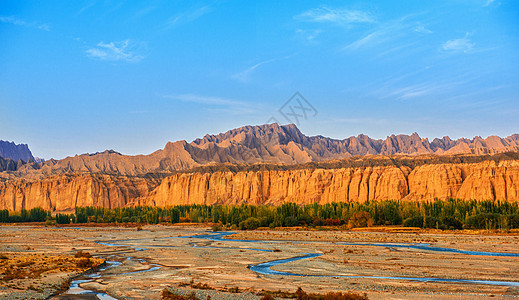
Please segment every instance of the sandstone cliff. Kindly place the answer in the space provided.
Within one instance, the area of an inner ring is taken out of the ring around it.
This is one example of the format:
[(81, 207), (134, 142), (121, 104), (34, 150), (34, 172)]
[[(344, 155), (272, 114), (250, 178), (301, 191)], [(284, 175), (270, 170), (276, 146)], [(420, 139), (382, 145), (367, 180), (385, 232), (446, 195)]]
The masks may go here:
[(232, 204), (241, 203), (278, 205), (287, 202), (295, 202), (300, 204), (333, 202), (399, 199), (416, 201), (451, 198), (485, 200), (519, 201), (519, 160), (495, 161), (491, 160), (477, 163), (443, 164), (428, 164), (417, 166), (412, 169), (407, 166), (385, 166), (327, 169), (304, 169), (226, 172), (180, 173), (164, 178), (146, 178), (93, 174), (77, 174), (59, 175), (39, 180), (13, 180), (0, 183), (0, 209), (18, 210), (39, 207), (55, 211), (70, 210), (77, 206), (100, 206), (110, 208), (134, 205), (168, 206), (183, 204)]
[(77, 206), (97, 206), (109, 208), (122, 207), (134, 199), (148, 194), (151, 189), (155, 187), (160, 183), (160, 179), (146, 178), (136, 178), (121, 176), (116, 176), (93, 174), (68, 174), (51, 177), (40, 180), (33, 181), (21, 180), (0, 182), (0, 209), (5, 209), (18, 211), (22, 209), (30, 209), (36, 207), (41, 207), (47, 210), (54, 211), (61, 211), (72, 210)]
[(276, 205), (286, 202), (295, 202), (300, 204), (394, 199), (415, 200), (426, 200), (456, 198), (462, 199), (519, 201), (519, 161), (485, 162), (473, 164), (440, 164), (419, 166), (412, 170), (408, 167), (382, 167), (346, 168), (326, 170), (322, 169), (309, 169), (284, 171), (228, 172), (178, 174), (164, 179), (162, 183), (147, 196), (136, 199), (135, 204), (164, 206), (182, 204), (224, 204), (235, 203), (272, 204)]

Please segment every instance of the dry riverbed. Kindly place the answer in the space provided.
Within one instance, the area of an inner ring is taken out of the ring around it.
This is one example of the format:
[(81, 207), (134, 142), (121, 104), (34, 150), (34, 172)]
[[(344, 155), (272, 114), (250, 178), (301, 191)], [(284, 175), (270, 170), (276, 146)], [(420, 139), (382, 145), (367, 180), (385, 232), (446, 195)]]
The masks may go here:
[[(509, 235), (420, 232), (400, 233), (345, 231), (252, 231), (242, 232), (220, 239), (196, 238), (196, 235), (213, 234), (207, 227), (173, 226), (144, 226), (143, 230), (121, 227), (88, 227), (0, 226), (0, 254), (7, 258), (0, 259), (0, 299), (29, 298), (44, 299), (57, 290), (69, 278), (85, 270), (77, 267), (75, 253), (80, 250), (88, 252), (101, 260), (106, 260), (108, 267), (78, 285), (83, 291), (100, 292), (118, 299), (160, 299), (161, 290), (167, 289), (184, 295), (194, 291), (201, 299), (260, 299), (261, 290), (294, 292), (300, 286), (307, 292), (322, 293), (333, 291), (366, 293), (370, 299), (444, 299), (465, 297), (485, 299), (489, 297), (506, 298), (519, 297), (519, 286), (510, 285), (407, 280), (411, 278), (431, 278), (515, 282), (519, 282), (519, 257), (478, 255), (400, 247), (399, 245), (427, 245), (443, 248), (502, 253), (519, 253), (519, 235)], [(252, 265), (304, 255), (309, 252), (320, 256), (272, 266), (272, 270), (311, 276), (259, 274), (248, 268)], [(31, 271), (21, 278), (5, 280), (5, 270), (13, 270), (24, 265), (41, 271)], [(247, 242), (238, 240), (258, 240), (258, 242)]]

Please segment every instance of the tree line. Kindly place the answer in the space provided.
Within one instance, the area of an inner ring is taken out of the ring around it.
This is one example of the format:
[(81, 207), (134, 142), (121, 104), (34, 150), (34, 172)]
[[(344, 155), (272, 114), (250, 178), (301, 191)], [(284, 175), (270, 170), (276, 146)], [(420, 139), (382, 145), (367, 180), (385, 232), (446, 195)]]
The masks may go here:
[(345, 228), (373, 226), (378, 225), (400, 225), (411, 227), (446, 229), (460, 229), (464, 228), (483, 229), (508, 229), (519, 228), (519, 206), (517, 202), (494, 201), (471, 201), (451, 199), (419, 202), (393, 200), (358, 202), (346, 202), (300, 205), (293, 203), (286, 203), (280, 206), (242, 204), (238, 205), (180, 205), (166, 208), (145, 206), (115, 208), (111, 209), (99, 207), (77, 207), (74, 214), (58, 214), (52, 219), (50, 212), (39, 208), (13, 213), (6, 210), (0, 211), (0, 222), (39, 222), (49, 220), (55, 220), (57, 224), (80, 223), (137, 223), (158, 224), (162, 222), (173, 223), (185, 222), (196, 223), (213, 223), (230, 228), (253, 229), (260, 227), (282, 227), (305, 226), (317, 227), (322, 226), (341, 226)]

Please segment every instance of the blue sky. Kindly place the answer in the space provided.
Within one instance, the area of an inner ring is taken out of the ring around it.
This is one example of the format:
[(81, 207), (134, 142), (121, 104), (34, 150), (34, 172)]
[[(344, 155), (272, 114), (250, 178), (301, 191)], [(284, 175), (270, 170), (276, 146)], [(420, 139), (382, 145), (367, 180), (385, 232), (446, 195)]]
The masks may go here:
[[(17, 1), (0, 0), (0, 139), (29, 144), (34, 154), (47, 159), (112, 149), (125, 154), (146, 154), (163, 147), (167, 141), (188, 140), (246, 125), (262, 124), (272, 119), (284, 124), (294, 121), (307, 136), (319, 134), (340, 139), (363, 133), (377, 139), (393, 134), (418, 132), (422, 137), (434, 138), (448, 135), (454, 138), (495, 135), (506, 136), (519, 131), (519, 2), (511, 0), (390, 1), (156, 1)], [(289, 100), (297, 90), (304, 96)], [(300, 115), (296, 120), (290, 112)]]

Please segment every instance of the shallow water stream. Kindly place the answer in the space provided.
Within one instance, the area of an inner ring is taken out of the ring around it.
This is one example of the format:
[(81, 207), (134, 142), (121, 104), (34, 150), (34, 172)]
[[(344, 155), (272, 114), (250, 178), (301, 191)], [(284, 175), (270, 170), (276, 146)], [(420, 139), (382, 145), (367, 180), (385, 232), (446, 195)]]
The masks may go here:
[[(136, 260), (149, 268), (140, 270), (120, 273), (109, 272), (109, 274), (105, 274), (107, 270), (116, 268), (121, 265), (121, 261), (135, 259), (130, 256), (130, 252), (141, 251), (146, 251), (150, 248), (173, 247), (168, 245), (152, 244), (147, 239), (146, 244), (138, 244), (138, 240), (107, 240), (95, 242), (108, 247), (128, 247), (128, 253), (123, 252), (115, 255), (116, 261), (113, 255), (106, 257), (107, 265), (94, 273), (80, 277), (72, 282), (66, 294), (94, 294), (100, 299), (116, 299), (104, 293), (92, 291), (80, 286), (85, 283), (101, 280), (109, 276), (122, 276), (159, 270), (163, 266), (148, 263), (143, 259)], [(296, 261), (317, 258), (323, 253), (304, 253), (293, 257), (249, 265), (250, 270), (259, 274), (268, 275), (311, 277), (360, 278), (390, 280), (400, 280), (424, 282), (436, 282), (491, 285), (519, 287), (519, 282), (511, 281), (473, 280), (431, 277), (381, 276), (326, 274), (319, 275), (315, 274), (305, 274), (274, 270), (273, 267)], [(200, 245), (195, 242), (191, 242), (192, 247), (215, 249), (221, 248), (230, 249), (238, 249), (242, 251), (252, 251), (275, 252), (273, 250), (260, 247), (263, 245), (290, 242), (294, 244), (327, 243), (332, 242), (309, 242), (282, 240), (252, 240), (226, 239), (236, 232), (221, 232), (196, 235), (161, 238), (157, 240), (176, 239), (196, 239), (223, 243), (230, 242), (248, 245), (254, 244), (256, 247), (234, 247), (228, 246)], [(334, 242), (334, 244), (380, 247), (384, 247), (389, 249), (404, 248), (417, 250), (421, 253), (425, 252), (454, 253), (467, 255), (519, 257), (519, 253), (508, 253), (473, 251), (453, 248), (435, 247), (429, 244), (415, 243), (360, 243)]]

